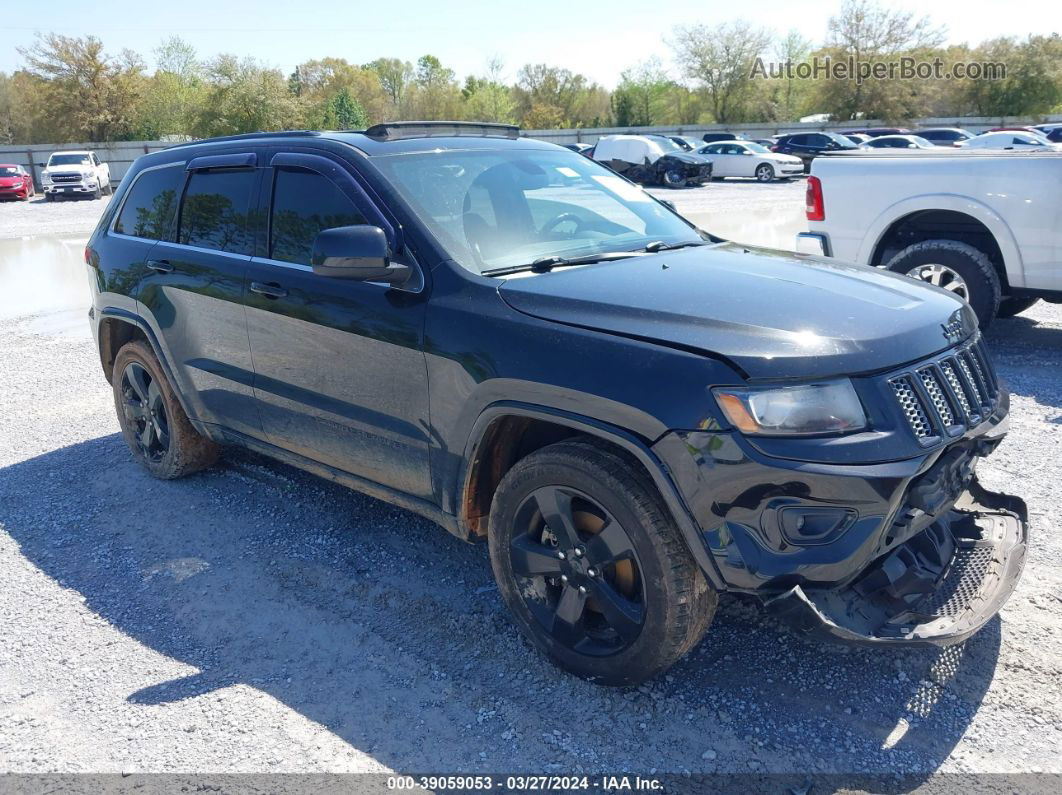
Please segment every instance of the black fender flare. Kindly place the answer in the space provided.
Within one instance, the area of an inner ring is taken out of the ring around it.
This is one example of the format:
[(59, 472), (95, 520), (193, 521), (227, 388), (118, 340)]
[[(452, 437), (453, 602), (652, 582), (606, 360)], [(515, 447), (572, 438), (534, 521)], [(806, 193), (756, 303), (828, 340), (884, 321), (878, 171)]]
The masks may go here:
[[(190, 410), (186, 400), (175, 379), (173, 370), (157, 339), (155, 334), (145, 319), (138, 314), (116, 307), (108, 306), (98, 310), (98, 324), (102, 325), (104, 321), (111, 320), (128, 324), (137, 327), (144, 335), (151, 347), (184, 412), (195, 429), (200, 433), (209, 438), (215, 438), (206, 425), (198, 420)], [(100, 341), (97, 334), (96, 344), (98, 356), (103, 354), (100, 348)]]
[(458, 498), (454, 503), (457, 508), (458, 531), (468, 538), (471, 533), (460, 506), (464, 504), (463, 496), (468, 490), (472, 467), (488, 429), (494, 421), (504, 416), (520, 416), (559, 424), (612, 443), (633, 456), (645, 469), (652, 479), (666, 507), (673, 517), (694, 560), (716, 590), (726, 590), (726, 585), (717, 566), (701, 540), (701, 536), (693, 516), (664, 463), (640, 437), (622, 428), (582, 415), (553, 408), (514, 401), (503, 401), (488, 405), (480, 414), (473, 425), (466, 444), (456, 486), (459, 490)]

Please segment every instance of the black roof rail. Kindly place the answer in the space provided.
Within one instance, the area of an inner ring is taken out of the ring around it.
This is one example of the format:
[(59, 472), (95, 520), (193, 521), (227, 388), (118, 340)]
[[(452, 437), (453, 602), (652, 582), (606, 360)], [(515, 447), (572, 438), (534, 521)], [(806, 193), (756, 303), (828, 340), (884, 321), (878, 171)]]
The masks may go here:
[(496, 123), (453, 121), (396, 121), (382, 123), (371, 126), (363, 133), (368, 137), (382, 141), (390, 141), (410, 138), (471, 136), (476, 137), (499, 137), (513, 139), (519, 138), (519, 126)]
[(206, 143), (276, 138), (291, 137), (312, 137), (321, 135), (320, 131), (310, 130), (290, 130), (288, 131), (262, 131), (201, 139), (174, 144), (171, 148), (175, 148)]

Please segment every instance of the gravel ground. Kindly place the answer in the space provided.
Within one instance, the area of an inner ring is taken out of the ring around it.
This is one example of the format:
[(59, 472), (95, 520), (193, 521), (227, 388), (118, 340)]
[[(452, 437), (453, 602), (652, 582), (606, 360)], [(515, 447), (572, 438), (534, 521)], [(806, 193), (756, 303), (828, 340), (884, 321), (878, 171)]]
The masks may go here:
[[(1040, 304), (1017, 319), (998, 321), (989, 336), (999, 369), (1014, 389), (1012, 434), (979, 471), (986, 486), (1020, 493), (1029, 503), (1034, 536), (1023, 581), (1002, 614), (970, 642), (948, 650), (874, 651), (812, 642), (794, 635), (742, 600), (726, 597), (702, 644), (666, 675), (638, 689), (605, 689), (569, 677), (536, 655), (511, 626), (492, 581), (485, 547), (465, 545), (416, 516), (248, 453), (230, 452), (217, 467), (182, 481), (155, 482), (133, 463), (119, 435), (111, 401), (77, 299), (64, 298), (54, 307), (22, 313), (13, 299), (0, 316), (0, 612), (0, 770), (22, 772), (303, 771), (558, 772), (593, 771), (876, 772), (1062, 772), (1062, 537), (1057, 516), (1062, 472), (1062, 307)], [(84, 285), (77, 247), (56, 239), (88, 235), (102, 203), (0, 206), (0, 237), (51, 236), (0, 242), (0, 275), (7, 284), (14, 263), (31, 268), (26, 252), (62, 258), (40, 277)], [(717, 220), (710, 228), (755, 231), (758, 190), (776, 231), (799, 218), (802, 184), (758, 186), (730, 183), (666, 194), (684, 210)]]

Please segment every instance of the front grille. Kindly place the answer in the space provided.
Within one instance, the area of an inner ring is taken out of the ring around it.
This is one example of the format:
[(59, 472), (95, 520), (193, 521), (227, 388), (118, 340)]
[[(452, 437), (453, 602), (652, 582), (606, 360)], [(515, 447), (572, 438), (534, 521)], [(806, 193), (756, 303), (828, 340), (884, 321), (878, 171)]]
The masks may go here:
[(82, 176), (79, 174), (53, 174), (51, 178), (54, 183), (76, 183), (82, 181)]
[(998, 388), (982, 342), (979, 338), (928, 363), (916, 367), (912, 372), (895, 375), (889, 378), (889, 384), (901, 411), (915, 436), (921, 441), (928, 442), (943, 436), (960, 433), (965, 428), (972, 427), (990, 414), (998, 397)]

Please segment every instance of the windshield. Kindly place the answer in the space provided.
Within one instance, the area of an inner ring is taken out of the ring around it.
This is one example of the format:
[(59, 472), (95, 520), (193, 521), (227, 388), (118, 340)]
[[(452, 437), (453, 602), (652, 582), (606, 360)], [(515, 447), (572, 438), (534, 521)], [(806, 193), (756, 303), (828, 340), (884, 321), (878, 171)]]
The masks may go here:
[(702, 236), (687, 223), (639, 187), (586, 158), (563, 150), (508, 149), (498, 150), (440, 151), (376, 156), (372, 161), (430, 229), (455, 261), (475, 273), (529, 264), (546, 257), (575, 257), (639, 249), (656, 240), (668, 244), (702, 242)]
[(90, 161), (88, 155), (78, 154), (56, 154), (49, 157), (48, 166), (65, 165), (88, 165)]
[(11, 166), (0, 166), (0, 176), (16, 176), (20, 173), (17, 167)]
[(857, 148), (857, 145), (845, 136), (835, 133), (826, 132), (822, 133), (844, 148)]

